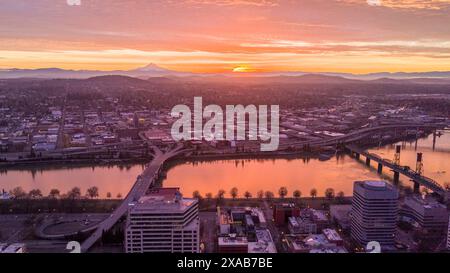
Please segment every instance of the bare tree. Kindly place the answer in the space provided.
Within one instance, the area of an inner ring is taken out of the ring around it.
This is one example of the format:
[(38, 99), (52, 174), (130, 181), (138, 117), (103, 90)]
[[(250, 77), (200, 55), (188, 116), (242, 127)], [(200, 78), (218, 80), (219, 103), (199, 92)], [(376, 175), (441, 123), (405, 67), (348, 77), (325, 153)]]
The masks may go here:
[(52, 199), (56, 199), (60, 197), (60, 191), (57, 189), (51, 189), (49, 193), (49, 196), (48, 197)]
[(34, 199), (38, 199), (43, 197), (41, 190), (37, 189), (35, 189), (31, 190), (28, 194), (29, 198)]
[(288, 192), (287, 188), (285, 187), (280, 187), (279, 191), (278, 192), (278, 193), (280, 197), (281, 198), (283, 199), (287, 196)]
[(299, 199), (300, 198), (302, 194), (300, 190), (295, 190), (293, 193), (293, 197), (297, 199)]
[(193, 192), (193, 198), (200, 200), (203, 199), (203, 198), (198, 190), (197, 190)]
[(209, 192), (210, 193), (206, 193), (206, 195), (205, 195), (208, 200), (211, 200), (213, 198), (213, 194)]
[(325, 191), (325, 197), (328, 199), (333, 199), (335, 196), (335, 190), (332, 188), (327, 188)]
[(10, 194), (16, 198), (17, 199), (22, 199), (26, 197), (27, 195), (27, 194), (23, 189), (23, 188), (19, 186), (20, 187), (16, 187), (10, 191)]
[(222, 189), (220, 189), (217, 194), (217, 198), (219, 199), (223, 199), (225, 195), (226, 191)]
[(244, 194), (244, 195), (246, 199), (250, 199), (252, 196), (252, 194), (248, 191), (247, 190)]
[(88, 187), (86, 194), (89, 198), (93, 199), (98, 197), (99, 196), (99, 192), (98, 187), (94, 186), (89, 188)]
[(81, 197), (81, 191), (79, 187), (75, 187), (73, 188), (67, 193), (67, 197), (70, 199), (77, 199)]
[(238, 189), (235, 187), (234, 187), (230, 190), (230, 194), (234, 200), (235, 198), (236, 200), (236, 198), (238, 195)]
[(274, 198), (274, 193), (270, 191), (266, 191), (265, 194), (265, 198), (268, 200), (270, 200)]
[(107, 192), (106, 197), (108, 198), (106, 199), (111, 199), (112, 197), (112, 196), (111, 192)]
[(257, 193), (257, 197), (260, 199), (263, 199), (265, 194), (263, 190), (259, 190)]
[(316, 198), (317, 196), (317, 189), (313, 188), (312, 190), (311, 188), (310, 195), (312, 198)]

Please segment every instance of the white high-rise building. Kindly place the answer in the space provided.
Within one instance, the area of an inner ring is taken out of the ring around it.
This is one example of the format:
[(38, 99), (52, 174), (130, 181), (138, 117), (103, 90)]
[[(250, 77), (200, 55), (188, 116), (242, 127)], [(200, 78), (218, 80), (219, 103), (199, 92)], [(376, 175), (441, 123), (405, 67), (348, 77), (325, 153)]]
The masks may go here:
[(365, 248), (370, 241), (375, 241), (379, 243), (382, 249), (390, 248), (394, 245), (394, 241), (396, 229), (396, 225), (398, 214), (398, 192), (395, 187), (383, 181), (358, 181), (354, 183), (351, 219), (351, 237)]
[(182, 253), (195, 253), (199, 252), (199, 231), (198, 202), (196, 199), (184, 198), (181, 195), (178, 188), (162, 188), (154, 190), (147, 195), (141, 198), (138, 202), (130, 204), (127, 220), (125, 234), (125, 249), (127, 253), (163, 252)]

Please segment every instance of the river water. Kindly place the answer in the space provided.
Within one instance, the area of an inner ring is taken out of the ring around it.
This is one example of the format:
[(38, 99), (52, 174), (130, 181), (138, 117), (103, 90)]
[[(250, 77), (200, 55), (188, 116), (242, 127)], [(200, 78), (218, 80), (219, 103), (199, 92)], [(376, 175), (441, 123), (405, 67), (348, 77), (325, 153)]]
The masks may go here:
[(130, 165), (128, 166), (108, 166), (65, 168), (9, 170), (6, 172), (0, 172), (0, 190), (4, 189), (8, 191), (15, 187), (19, 186), (28, 192), (30, 189), (40, 189), (44, 196), (49, 194), (50, 190), (55, 188), (60, 190), (61, 194), (66, 193), (74, 187), (79, 187), (84, 195), (89, 187), (96, 186), (99, 188), (99, 196), (104, 199), (109, 191), (114, 199), (119, 193), (123, 198), (131, 188), (137, 177), (143, 170), (143, 165)]
[[(295, 190), (300, 190), (303, 196), (310, 196), (311, 189), (316, 189), (319, 196), (323, 196), (326, 188), (333, 188), (337, 192), (342, 191), (347, 195), (352, 195), (354, 181), (380, 179), (392, 181), (392, 173), (387, 169), (383, 170), (383, 174), (378, 176), (375, 163), (370, 168), (365, 166), (365, 162), (359, 161), (345, 155), (338, 157), (334, 157), (327, 161), (321, 161), (317, 159), (311, 159), (307, 161), (301, 159), (291, 160), (280, 159), (272, 160), (234, 160), (214, 161), (202, 163), (187, 163), (177, 166), (170, 170), (164, 185), (169, 186), (179, 186), (186, 195), (192, 195), (193, 191), (198, 190), (203, 196), (207, 193), (215, 194), (221, 189), (228, 192), (232, 187), (237, 187), (242, 197), (245, 191), (250, 191), (254, 197), (259, 190), (272, 191), (277, 195), (278, 189), (282, 186), (287, 187), (289, 196)], [(446, 133), (437, 139), (434, 151), (433, 147), (433, 135), (418, 140), (417, 150), (416, 152), (414, 143), (400, 143), (403, 147), (401, 154), (401, 164), (408, 165), (415, 170), (416, 163), (416, 153), (423, 152), (424, 174), (434, 179), (442, 185), (446, 182), (450, 182), (450, 132)], [(395, 144), (369, 150), (385, 158), (394, 159)], [(407, 177), (400, 176), (400, 183), (405, 186), (413, 186)]]
[[(312, 188), (316, 189), (319, 196), (323, 196), (326, 188), (333, 188), (337, 192), (342, 191), (347, 195), (352, 195), (353, 181), (369, 179), (383, 179), (390, 180), (393, 176), (386, 168), (381, 176), (377, 174), (374, 164), (371, 168), (366, 167), (364, 163), (345, 155), (338, 157), (334, 157), (327, 161), (298, 159), (289, 160), (285, 159), (255, 160), (219, 160), (215, 161), (183, 163), (170, 169), (163, 184), (167, 187), (180, 187), (182, 192), (187, 196), (191, 196), (194, 191), (198, 190), (203, 196), (210, 192), (215, 196), (219, 189), (229, 192), (231, 188), (237, 187), (241, 197), (245, 191), (250, 191), (254, 197), (259, 190), (271, 191), (276, 194), (281, 186), (287, 187), (290, 197), (294, 190), (300, 190), (303, 196), (309, 196)], [(133, 165), (129, 166), (93, 167), (38, 169), (10, 170), (0, 173), (0, 189), (10, 190), (18, 185), (27, 191), (37, 188), (47, 195), (51, 189), (56, 188), (65, 193), (75, 186), (80, 187), (83, 194), (90, 186), (98, 186), (100, 193), (100, 197), (104, 198), (109, 191), (114, 198), (119, 194), (125, 196), (143, 169), (143, 165)], [(423, 152), (424, 174), (434, 179), (441, 184), (450, 181), (450, 133), (448, 132), (438, 138), (433, 151), (433, 136), (418, 140), (417, 150), (414, 143), (400, 143), (403, 147), (401, 154), (401, 164), (415, 168), (416, 152)], [(395, 151), (395, 145), (389, 145), (384, 147), (369, 150), (385, 158), (393, 159)], [(407, 178), (401, 176), (401, 182), (409, 187), (411, 184)]]
[(414, 141), (412, 142), (400, 142), (393, 145), (389, 145), (384, 147), (371, 149), (368, 151), (385, 158), (393, 160), (394, 158), (396, 145), (401, 145), (402, 147), (400, 154), (400, 164), (409, 166), (415, 171), (416, 165), (417, 153), (423, 153), (423, 166), (422, 170), (424, 175), (435, 180), (440, 184), (450, 183), (450, 132), (446, 131), (443, 135), (436, 137), (436, 141), (433, 150), (433, 136), (431, 135), (426, 138), (417, 141), (417, 147)]

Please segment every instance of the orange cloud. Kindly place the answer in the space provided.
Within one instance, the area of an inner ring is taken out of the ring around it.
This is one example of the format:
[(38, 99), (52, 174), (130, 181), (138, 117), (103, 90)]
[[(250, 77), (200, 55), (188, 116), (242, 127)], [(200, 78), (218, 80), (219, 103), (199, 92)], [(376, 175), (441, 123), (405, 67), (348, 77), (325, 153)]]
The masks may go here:
[(216, 5), (221, 6), (237, 6), (241, 5), (254, 6), (276, 6), (278, 5), (278, 1), (272, 0), (186, 0), (185, 2), (192, 4)]
[(372, 6), (380, 6), (392, 8), (405, 9), (424, 9), (437, 10), (446, 9), (450, 7), (450, 0), (342, 0), (340, 1), (356, 4), (368, 4)]
[[(286, 0), (282, 1), (268, 0), (187, 0), (183, 1), (167, 0), (118, 0), (82, 1), (82, 6), (70, 7), (62, 0), (42, 0), (38, 1), (18, 0), (1, 0), (0, 8), (0, 66), (4, 68), (57, 67), (81, 69), (131, 69), (151, 62), (175, 70), (205, 72), (230, 71), (244, 64), (258, 71), (351, 71), (355, 72), (398, 71), (449, 70), (450, 63), (450, 12), (446, 12), (450, 1), (340, 0)], [(428, 16), (417, 17), (417, 11)]]

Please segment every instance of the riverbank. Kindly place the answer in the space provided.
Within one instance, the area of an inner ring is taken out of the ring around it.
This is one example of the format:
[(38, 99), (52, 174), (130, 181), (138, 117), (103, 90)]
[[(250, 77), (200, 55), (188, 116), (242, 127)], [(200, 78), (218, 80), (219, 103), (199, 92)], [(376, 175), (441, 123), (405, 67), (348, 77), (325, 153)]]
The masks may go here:
[(133, 158), (131, 159), (75, 159), (59, 160), (34, 160), (24, 161), (0, 162), (0, 170), (21, 170), (29, 168), (29, 167), (45, 169), (45, 168), (54, 166), (77, 167), (106, 166), (118, 165), (135, 164), (144, 164), (148, 163), (152, 159), (146, 158)]
[[(44, 198), (40, 199), (22, 199), (0, 200), (0, 214), (10, 215), (31, 214), (44, 214), (49, 213), (53, 214), (64, 213), (71, 213), (75, 214), (84, 213), (110, 213), (118, 207), (123, 200), (121, 199), (55, 199)], [(264, 202), (268, 202), (271, 204), (275, 204), (289, 202), (295, 203), (302, 207), (309, 207), (319, 209), (323, 209), (330, 205), (337, 204), (351, 204), (351, 197), (337, 197), (331, 198), (321, 197), (277, 198), (272, 198), (208, 198), (200, 198), (199, 203), (199, 209), (202, 211), (216, 211), (217, 206), (259, 206)]]
[[(262, 159), (301, 159), (305, 158), (312, 159), (316, 158), (320, 160), (329, 160), (332, 156), (341, 151), (336, 151), (329, 147), (324, 147), (317, 150), (306, 150), (302, 149), (293, 151), (288, 151), (239, 153), (235, 152), (231, 153), (226, 153), (219, 151), (207, 154), (192, 154), (187, 157), (182, 158), (178, 157), (169, 160), (169, 162), (173, 161), (182, 163), (191, 162), (204, 162), (217, 160)], [(152, 159), (148, 157), (141, 157), (139, 158), (108, 158), (96, 159), (92, 158), (78, 159), (49, 159), (45, 160), (35, 159), (26, 159), (11, 161), (0, 161), (0, 171), (3, 169), (13, 169), (18, 170), (32, 166), (32, 167), (63, 166), (103, 166), (125, 164), (146, 164)], [(362, 148), (367, 149), (395, 143), (399, 141), (410, 141), (416, 139), (411, 136), (389, 139), (388, 141), (384, 140), (378, 143), (369, 142), (367, 143), (358, 143)], [(432, 133), (427, 132), (419, 137), (426, 137)]]

